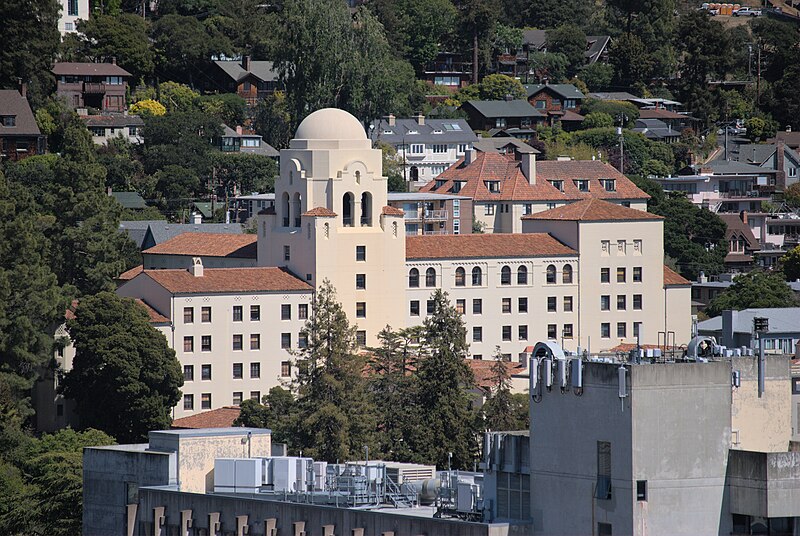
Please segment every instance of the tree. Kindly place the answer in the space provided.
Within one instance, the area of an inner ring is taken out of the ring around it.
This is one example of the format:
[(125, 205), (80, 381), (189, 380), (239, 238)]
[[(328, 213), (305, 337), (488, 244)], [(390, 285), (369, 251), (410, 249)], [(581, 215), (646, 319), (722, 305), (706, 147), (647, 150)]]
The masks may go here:
[(375, 420), (375, 410), (367, 394), (365, 381), (362, 376), (366, 359), (355, 353), (355, 326), (351, 326), (330, 282), (326, 279), (316, 292), (312, 304), (312, 312), (304, 328), (308, 336), (308, 345), (297, 353), (297, 375), (292, 385), (297, 395), (297, 430), (295, 435), (298, 447), (313, 458), (330, 462), (347, 459), (359, 455), (365, 445), (376, 453)]
[(514, 0), (510, 1), (506, 0), (505, 12), (515, 26), (527, 26), (539, 28), (556, 28), (562, 25), (578, 21), (582, 24), (589, 24), (592, 13), (598, 9), (592, 0), (576, 0), (568, 2), (557, 0)]
[(480, 70), (480, 63), (486, 65), (490, 60), (491, 47), (490, 40), (491, 32), (498, 14), (495, 3), (490, 0), (456, 0), (454, 3), (460, 14), (460, 20), (458, 26), (463, 33), (460, 36), (462, 43), (463, 50), (472, 50), (472, 64), (473, 83), (477, 83)]
[(277, 149), (287, 148), (294, 133), (285, 93), (281, 91), (277, 91), (258, 102), (253, 123), (255, 131), (262, 136), (265, 141)]
[(510, 374), (507, 363), (503, 358), (500, 348), (497, 345), (494, 356), (494, 361), (490, 370), (491, 372), (490, 381), (493, 386), (489, 392), (488, 397), (483, 407), (484, 423), (487, 430), (513, 430), (516, 424), (513, 413)]
[(274, 158), (258, 154), (213, 152), (212, 157), (212, 165), (216, 179), (222, 187), (224, 195), (234, 196), (239, 192), (248, 193), (256, 192), (263, 193), (274, 193), (274, 182), (279, 173), (278, 165)]
[(388, 190), (391, 192), (404, 192), (408, 189), (404, 175), (404, 163), (398, 158), (396, 149), (391, 145), (385, 142), (380, 141), (376, 144), (376, 148), (380, 148), (382, 152), (383, 172), (387, 177), (388, 181)]
[(134, 103), (130, 106), (129, 110), (132, 114), (162, 116), (166, 114), (166, 108), (158, 101), (151, 99), (144, 99)]
[(750, 308), (769, 308), (792, 307), (797, 306), (797, 300), (791, 288), (786, 283), (780, 273), (770, 273), (759, 270), (736, 276), (732, 285), (719, 294), (709, 303), (706, 312), (711, 317), (720, 315), (723, 310), (740, 310)]
[(215, 118), (196, 110), (172, 112), (164, 116), (145, 116), (143, 133), (144, 141), (144, 166), (147, 173), (153, 174), (169, 165), (176, 165), (192, 171), (199, 177), (204, 178), (209, 175), (211, 162), (210, 154), (212, 149), (210, 141), (222, 135), (221, 123)]
[(229, 126), (233, 127), (244, 124), (247, 117), (247, 104), (245, 100), (237, 94), (231, 93), (216, 95), (207, 95), (200, 97), (198, 101), (199, 107), (204, 113), (215, 118)]
[(794, 208), (800, 207), (800, 183), (794, 183), (787, 187), (784, 193), (784, 199), (787, 204)]
[(643, 42), (638, 36), (630, 34), (624, 34), (612, 42), (609, 54), (610, 62), (614, 72), (613, 85), (624, 87), (631, 87), (637, 84), (641, 85), (649, 83), (652, 74), (651, 59)]
[(580, 68), (577, 74), (578, 79), (584, 82), (590, 91), (596, 91), (604, 89), (610, 86), (615, 73), (613, 65), (598, 62)]
[(780, 260), (780, 265), (785, 277), (786, 281), (795, 281), (800, 280), (800, 246), (797, 246), (785, 254)]
[(620, 101), (607, 101), (589, 98), (584, 101), (581, 108), (581, 114), (588, 115), (594, 112), (602, 112), (611, 116), (615, 125), (620, 125), (620, 120), (626, 118), (623, 126), (626, 128), (633, 128), (635, 122), (639, 117), (639, 111), (637, 107), (630, 102)]
[(286, 443), (291, 451), (295, 450), (293, 433), (296, 428), (296, 405), (294, 396), (290, 391), (279, 386), (271, 387), (268, 394), (260, 401), (249, 399), (243, 401), (240, 407), (240, 414), (234, 422), (234, 426), (241, 426), (261, 428), (269, 428), (272, 433), (272, 438), (274, 442)]
[(583, 128), (605, 128), (612, 127), (614, 123), (613, 118), (608, 113), (602, 112), (593, 112), (586, 115), (582, 124)]
[(148, 23), (140, 16), (128, 13), (123, 13), (118, 15), (108, 15), (98, 14), (78, 23), (78, 29), (84, 36), (85, 47), (91, 59), (98, 61), (105, 61), (113, 57), (121, 67), (132, 74), (135, 81), (149, 78), (153, 72), (155, 56), (148, 38)]
[(29, 2), (25, 0), (4, 0), (0, 6), (0, 18), (3, 22), (3, 45), (0, 49), (0, 88), (16, 88), (19, 80), (30, 85), (32, 101), (40, 103), (52, 92), (53, 78), (50, 71), (58, 49), (60, 41), (58, 26), (60, 3), (53, 0), (43, 0), (35, 2)]
[(83, 426), (99, 428), (122, 442), (137, 442), (146, 438), (148, 431), (168, 428), (171, 422), (171, 410), (180, 401), (183, 378), (180, 364), (163, 334), (150, 325), (148, 313), (132, 299), (119, 297), (114, 292), (102, 292), (96, 295), (83, 297), (75, 312), (75, 318), (67, 322), (67, 328), (76, 350), (72, 370), (66, 374), (62, 385), (65, 396), (74, 399)]
[(570, 23), (562, 25), (554, 29), (548, 31), (546, 35), (546, 44), (548, 52), (559, 53), (564, 54), (568, 61), (569, 67), (567, 71), (567, 76), (572, 76), (585, 64), (586, 36), (578, 25)]
[(566, 78), (569, 67), (569, 60), (564, 54), (556, 53), (534, 51), (529, 53), (528, 57), (530, 68), (534, 75), (536, 81), (540, 83), (547, 81), (560, 81)]
[(448, 466), (448, 453), (452, 453), (452, 465), (457, 468), (471, 467), (476, 451), (474, 414), (468, 390), (474, 388), (474, 377), (466, 361), (468, 346), (466, 342), (466, 330), (461, 316), (449, 302), (447, 294), (439, 289), (431, 296), (434, 312), (425, 319), (423, 339), (426, 352), (420, 358), (417, 370), (418, 388), (419, 422), (423, 424), (412, 439), (412, 450), (420, 460), (435, 464), (441, 468)]

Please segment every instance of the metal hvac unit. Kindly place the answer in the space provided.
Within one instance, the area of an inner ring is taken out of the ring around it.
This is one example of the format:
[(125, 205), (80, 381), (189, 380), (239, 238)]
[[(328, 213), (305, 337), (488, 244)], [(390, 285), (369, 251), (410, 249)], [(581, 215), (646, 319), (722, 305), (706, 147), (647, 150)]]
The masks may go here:
[(215, 459), (214, 484), (214, 491), (217, 493), (257, 493), (263, 481), (262, 470), (263, 460), (252, 458), (232, 459), (226, 458)]

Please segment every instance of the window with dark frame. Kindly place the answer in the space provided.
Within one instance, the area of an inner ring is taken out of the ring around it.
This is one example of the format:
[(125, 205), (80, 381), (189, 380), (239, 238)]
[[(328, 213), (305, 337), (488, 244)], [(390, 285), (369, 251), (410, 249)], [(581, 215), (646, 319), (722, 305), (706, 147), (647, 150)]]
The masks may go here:
[(201, 322), (206, 323), (212, 322), (211, 321), (211, 307), (210, 307), (205, 306), (201, 308)]
[(232, 370), (232, 375), (233, 379), (242, 379), (243, 377), (243, 364), (241, 363), (233, 363)]
[(472, 307), (472, 312), (474, 315), (478, 315), (482, 314), (482, 299), (478, 298), (474, 299), (473, 298)]
[(610, 283), (610, 268), (601, 268), (600, 277), (600, 282), (603, 283)]
[(366, 246), (362, 245), (358, 245), (360, 246), (356, 246), (356, 261), (361, 262), (366, 261)]
[(526, 297), (520, 297), (518, 300), (518, 312), (521, 313), (527, 313), (528, 311), (528, 298)]
[(250, 337), (250, 349), (253, 350), (260, 350), (260, 334), (251, 334)]
[(260, 321), (260, 306), (258, 305), (251, 305), (250, 308), (250, 320), (253, 321)]
[(472, 338), (473, 342), (481, 342), (482, 340), (482, 327), (480, 326), (474, 326), (472, 329), (472, 333), (473, 337)]
[(356, 274), (355, 279), (355, 283), (356, 289), (361, 290), (366, 289), (366, 274)]
[(298, 319), (303, 320), (307, 320), (308, 318), (308, 304), (299, 304), (298, 307)]
[(611, 499), (612, 495), (611, 472), (611, 443), (607, 441), (597, 441), (596, 447), (597, 449), (597, 475), (595, 493), (595, 499), (607, 500)]
[(547, 335), (548, 339), (556, 339), (558, 334), (557, 333), (557, 325), (555, 324), (548, 324), (547, 329)]
[(212, 373), (211, 364), (204, 364), (202, 365), (201, 366), (201, 380), (211, 380), (212, 378)]
[(210, 335), (206, 335), (201, 337), (201, 351), (211, 351), (212, 348), (211, 343), (211, 337)]
[(186, 336), (185, 335), (183, 343), (184, 341), (183, 348), (184, 352), (193, 352), (194, 350), (194, 337), (192, 336)]
[(420, 304), (418, 300), (411, 300), (409, 303), (409, 312), (410, 316), (419, 316), (420, 312)]
[(184, 307), (184, 311), (183, 313), (184, 319), (184, 323), (186, 324), (190, 323), (193, 323), (194, 319), (194, 311), (193, 307)]
[(184, 365), (183, 369), (183, 373), (184, 381), (193, 381), (194, 377), (194, 366), (192, 365)]
[(502, 340), (505, 341), (511, 341), (512, 335), (512, 326), (502, 326)]
[(290, 349), (291, 347), (291, 334), (289, 333), (282, 333), (281, 336), (281, 348), (284, 349)]
[(550, 312), (556, 312), (557, 310), (557, 297), (551, 296), (547, 298), (547, 311)]
[(238, 350), (242, 350), (243, 348), (243, 335), (241, 334), (234, 334), (232, 340), (232, 349), (236, 351)]
[(291, 320), (291, 311), (292, 309), (291, 304), (282, 304), (281, 307), (281, 320)]
[(255, 379), (261, 378), (260, 377), (260, 362), (251, 362), (250, 365), (250, 378)]
[(201, 409), (211, 409), (211, 393), (202, 393), (201, 396)]
[(512, 298), (508, 297), (506, 298), (502, 298), (502, 313), (505, 314), (509, 314), (512, 312), (511, 303), (511, 299)]
[(243, 310), (242, 306), (233, 306), (233, 321), (236, 322), (241, 322), (243, 319)]

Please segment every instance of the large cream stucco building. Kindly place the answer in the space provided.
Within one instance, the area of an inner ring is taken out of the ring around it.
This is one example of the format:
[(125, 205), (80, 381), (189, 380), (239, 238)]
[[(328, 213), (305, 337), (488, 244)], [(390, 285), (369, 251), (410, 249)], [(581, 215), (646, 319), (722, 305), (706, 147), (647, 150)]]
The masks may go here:
[[(398, 328), (423, 324), (432, 292), (443, 288), (464, 318), (472, 358), (491, 359), (497, 348), (514, 362), (535, 342), (554, 339), (570, 351), (611, 349), (621, 343), (684, 344), (691, 338), (690, 283), (664, 266), (662, 218), (646, 212), (592, 197), (520, 217), (517, 233), (406, 237), (402, 211), (389, 206), (380, 150), (373, 149), (360, 123), (351, 115), (335, 108), (312, 112), (299, 127), (288, 149), (281, 152), (281, 174), (275, 185), (275, 206), (258, 214), (256, 237), (224, 239), (224, 235), (192, 234), (167, 241), (145, 255), (145, 266), (126, 273), (118, 293), (143, 301), (185, 368), (184, 400), (173, 411), (176, 418), (254, 398), (291, 377), (292, 351), (306, 344), (304, 329), (315, 289), (327, 278), (333, 285), (362, 345), (376, 345), (378, 332), (388, 325)], [(533, 166), (534, 162), (524, 161), (516, 166)]]

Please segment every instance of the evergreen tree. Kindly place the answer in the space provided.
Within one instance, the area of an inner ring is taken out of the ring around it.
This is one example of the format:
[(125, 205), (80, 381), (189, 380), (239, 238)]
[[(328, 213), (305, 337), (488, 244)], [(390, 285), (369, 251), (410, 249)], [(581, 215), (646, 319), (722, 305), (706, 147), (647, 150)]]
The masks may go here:
[(771, 308), (794, 307), (798, 304), (792, 288), (788, 286), (780, 273), (772, 273), (756, 270), (745, 274), (738, 275), (734, 280), (733, 284), (715, 297), (708, 305), (706, 312), (709, 316), (718, 316), (724, 310), (740, 310), (750, 308)]
[(517, 421), (513, 412), (513, 403), (511, 389), (510, 373), (507, 362), (504, 360), (499, 346), (497, 345), (494, 356), (494, 361), (490, 370), (491, 372), (490, 380), (493, 386), (483, 407), (484, 423), (487, 430), (512, 430)]
[(368, 396), (363, 375), (366, 359), (355, 352), (355, 326), (351, 326), (330, 282), (326, 279), (316, 292), (312, 305), (312, 311), (305, 328), (308, 335), (308, 346), (298, 352), (297, 362), (298, 372), (293, 384), (297, 397), (297, 447), (313, 458), (330, 462), (342, 461), (360, 456), (365, 445), (370, 447), (371, 452), (376, 452), (375, 423), (375, 409)]
[(152, 74), (154, 67), (154, 60), (155, 56), (148, 37), (148, 22), (140, 16), (127, 13), (117, 15), (108, 15), (98, 14), (78, 23), (78, 29), (83, 35), (83, 47), (90, 59), (97, 61), (106, 61), (111, 58), (116, 58), (117, 64), (132, 74), (134, 82), (147, 78)]
[(436, 464), (440, 468), (448, 466), (448, 453), (452, 453), (452, 463), (454, 467), (468, 468), (472, 466), (476, 452), (475, 417), (469, 392), (474, 386), (474, 377), (466, 361), (468, 350), (466, 331), (462, 317), (450, 303), (447, 294), (439, 289), (432, 295), (433, 313), (425, 319), (423, 336), (426, 352), (420, 359), (417, 371), (419, 385), (418, 390), (419, 426), (412, 440), (412, 449), (418, 460)]
[(269, 428), (272, 433), (272, 441), (280, 443), (286, 443), (291, 451), (296, 451), (293, 433), (296, 428), (296, 407), (294, 395), (290, 391), (279, 386), (274, 386), (260, 401), (249, 399), (242, 402), (240, 406), (240, 414), (233, 424), (237, 426), (243, 426), (261, 428)]
[(183, 380), (180, 364), (163, 334), (151, 326), (147, 312), (130, 298), (122, 298), (111, 292), (102, 292), (96, 295), (84, 297), (75, 311), (76, 318), (68, 321), (67, 328), (74, 343), (76, 353), (72, 370), (67, 373), (62, 385), (65, 396), (74, 399), (83, 426), (97, 428), (113, 436), (120, 442), (136, 442), (145, 439), (149, 431), (168, 428), (171, 422), (171, 411), (180, 399)]

